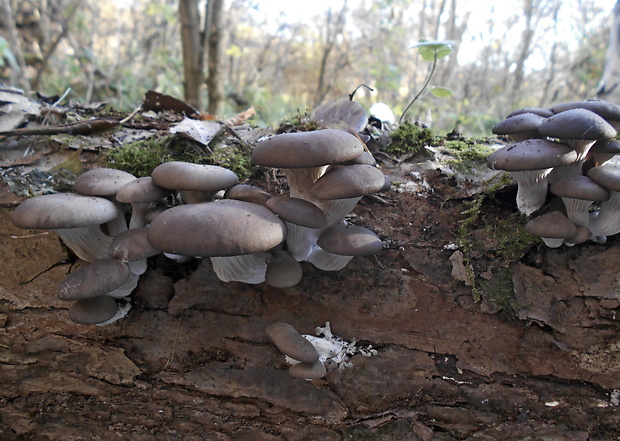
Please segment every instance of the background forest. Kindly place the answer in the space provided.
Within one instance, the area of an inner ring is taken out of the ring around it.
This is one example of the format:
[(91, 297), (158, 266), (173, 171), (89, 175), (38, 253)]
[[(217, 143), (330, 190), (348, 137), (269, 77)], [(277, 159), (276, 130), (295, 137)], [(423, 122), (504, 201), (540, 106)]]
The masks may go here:
[[(194, 105), (225, 117), (254, 105), (257, 124), (274, 125), (329, 98), (345, 97), (362, 83), (375, 90), (360, 90), (355, 98), (367, 106), (382, 101), (392, 108), (397, 117), (422, 84), (431, 66), (411, 47), (421, 39), (453, 41), (454, 53), (439, 61), (433, 84), (454, 90), (449, 99), (424, 95), (416, 104), (411, 115), (443, 132), (456, 128), (469, 136), (489, 135), (491, 126), (517, 107), (546, 106), (558, 101), (593, 98), (604, 66), (610, 31), (612, 2), (588, 0), (521, 0), (512, 4), (458, 0), (345, 0), (323, 10), (318, 6), (304, 18), (292, 17), (266, 6), (269, 2), (246, 0), (210, 0), (222, 13), (217, 15), (199, 0), (168, 0), (99, 1), (95, 0), (0, 0), (0, 83), (49, 95), (61, 95), (71, 88), (66, 98), (81, 102), (104, 101), (123, 112), (137, 107), (148, 89), (184, 98), (184, 66), (182, 30), (187, 28), (188, 16), (200, 26), (199, 38), (208, 35), (212, 39), (197, 56), (205, 64)], [(216, 74), (217, 83), (209, 84), (212, 90), (222, 88), (219, 94), (208, 95), (208, 77)], [(204, 54), (207, 48), (218, 53)]]

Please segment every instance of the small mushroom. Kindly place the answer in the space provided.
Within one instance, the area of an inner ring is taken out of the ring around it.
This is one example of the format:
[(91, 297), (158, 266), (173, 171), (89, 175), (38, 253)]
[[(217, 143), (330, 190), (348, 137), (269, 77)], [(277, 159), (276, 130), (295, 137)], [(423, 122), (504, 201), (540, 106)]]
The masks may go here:
[(571, 239), (577, 236), (578, 232), (578, 228), (563, 214), (557, 211), (551, 211), (533, 218), (525, 226), (526, 231), (535, 236), (540, 237), (547, 246), (551, 248), (556, 248), (562, 245), (566, 239)]
[(170, 161), (156, 167), (153, 171), (151, 175), (154, 184), (158, 186), (166, 189), (179, 191), (183, 200), (188, 203), (208, 202), (213, 200), (213, 198), (218, 191), (227, 189), (239, 183), (238, 176), (232, 171), (220, 166), (197, 164), (180, 161)]
[(264, 205), (285, 221), (294, 224), (316, 229), (325, 227), (328, 223), (325, 215), (321, 209), (311, 202), (299, 198), (280, 196), (273, 196)]
[(269, 338), (283, 354), (288, 356), (300, 362), (312, 364), (316, 363), (319, 359), (319, 355), (312, 343), (306, 339), (290, 324), (282, 322), (276, 322), (266, 327), (266, 333)]
[(153, 247), (148, 240), (148, 227), (135, 228), (130, 229), (117, 235), (110, 246), (109, 252), (112, 257), (128, 264), (131, 272), (138, 275), (143, 274), (147, 268), (147, 258), (158, 254), (161, 252)]
[(61, 300), (69, 301), (102, 296), (105, 295), (113, 297), (124, 297), (130, 294), (137, 284), (137, 277), (130, 278), (130, 270), (127, 264), (111, 258), (107, 258), (82, 266), (65, 277), (60, 283), (57, 289), (57, 297)]
[(74, 322), (79, 324), (94, 325), (101, 325), (111, 323), (119, 313), (120, 309), (114, 298), (107, 296), (101, 296), (90, 298), (74, 301), (69, 310), (69, 318)]
[(603, 165), (591, 168), (587, 173), (588, 177), (609, 191), (610, 198), (600, 203), (600, 207), (596, 215), (592, 214), (590, 220), (589, 227), (593, 235), (599, 237), (614, 235), (620, 233), (620, 166), (609, 163)]
[(270, 286), (277, 288), (288, 288), (297, 285), (302, 277), (302, 269), (298, 261), (291, 256), (286, 250), (277, 250), (272, 252), (267, 267), (265, 275), (265, 282)]
[(131, 204), (132, 209), (131, 214), (131, 218), (129, 224), (129, 229), (144, 227), (147, 223), (145, 217), (149, 210), (153, 207), (155, 203), (160, 201), (171, 194), (171, 191), (163, 188), (154, 184), (151, 177), (146, 176), (135, 179), (119, 189), (116, 195), (116, 199), (120, 202)]
[(224, 194), (224, 198), (240, 200), (261, 205), (265, 205), (266, 201), (270, 199), (273, 195), (258, 187), (246, 184), (238, 184), (228, 189)]
[(289, 369), (289, 374), (296, 378), (304, 379), (309, 381), (317, 379), (322, 378), (326, 375), (327, 371), (325, 366), (323, 362), (319, 361), (313, 363), (299, 363), (292, 365)]
[(589, 219), (589, 208), (595, 202), (603, 201), (609, 199), (609, 191), (586, 176), (581, 175), (566, 179), (558, 180), (552, 183), (550, 187), (550, 191), (557, 196), (561, 197), (566, 209), (567, 215), (570, 221), (577, 226), (582, 227), (588, 227)]
[(494, 125), (491, 132), (497, 135), (504, 135), (512, 142), (518, 142), (533, 138), (537, 138), (541, 136), (538, 131), (538, 128), (546, 118), (546, 117), (533, 113), (525, 112), (512, 115)]

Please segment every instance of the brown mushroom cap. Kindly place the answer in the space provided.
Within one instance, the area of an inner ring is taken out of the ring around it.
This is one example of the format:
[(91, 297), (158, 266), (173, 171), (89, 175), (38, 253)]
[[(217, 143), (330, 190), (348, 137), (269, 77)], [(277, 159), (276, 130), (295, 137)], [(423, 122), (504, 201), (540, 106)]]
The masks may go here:
[(71, 273), (61, 281), (57, 289), (57, 297), (61, 300), (77, 300), (105, 295), (123, 285), (130, 275), (130, 271), (128, 265), (115, 259), (109, 258), (107, 259), (102, 259), (81, 267)]
[(290, 324), (281, 322), (277, 322), (267, 326), (266, 331), (268, 337), (282, 353), (300, 362), (313, 364), (319, 360), (319, 355), (312, 343), (306, 339)]
[(264, 205), (285, 221), (298, 225), (304, 226), (310, 228), (322, 228), (326, 226), (327, 222), (326, 216), (321, 209), (311, 202), (298, 198), (279, 196), (273, 196)]
[(103, 224), (116, 218), (120, 212), (114, 203), (102, 197), (80, 195), (72, 193), (57, 193), (30, 198), (19, 205), (12, 214), (12, 221), (18, 227), (36, 229), (60, 229), (85, 227)]
[(525, 113), (530, 113), (538, 115), (544, 117), (550, 117), (555, 113), (549, 109), (545, 108), (535, 107), (527, 107), (510, 112), (506, 117), (506, 119), (510, 118), (510, 117)]
[(312, 380), (321, 378), (325, 376), (327, 372), (325, 366), (322, 361), (318, 361), (314, 363), (299, 363), (294, 365), (289, 368), (289, 373), (292, 377), (308, 380)]
[(103, 323), (113, 318), (119, 310), (119, 307), (114, 298), (107, 296), (98, 296), (100, 297), (89, 298), (75, 301), (69, 309), (69, 316), (72, 321), (80, 324), (93, 325)]
[(570, 178), (557, 180), (550, 185), (550, 191), (557, 196), (592, 201), (601, 201), (609, 199), (609, 192), (605, 188), (586, 176), (581, 175)]
[(360, 155), (364, 150), (364, 146), (361, 140), (355, 136), (345, 131), (337, 129), (325, 129), (316, 131), (279, 134), (258, 144), (252, 152), (252, 159), (255, 164), (264, 166), (284, 168), (297, 168), (316, 167), (350, 161)]
[(154, 169), (151, 176), (154, 184), (166, 189), (175, 190), (200, 191), (216, 191), (229, 188), (239, 183), (238, 176), (232, 171), (220, 166), (197, 164), (179, 161), (172, 161), (161, 164)]
[(247, 202), (228, 199), (211, 202), (178, 206), (165, 211), (156, 217), (148, 228), (148, 239), (153, 247), (167, 253), (191, 256), (211, 257), (218, 256), (230, 256), (256, 253), (272, 249), (284, 241), (287, 231), (285, 223), (270, 210), (262, 206)]
[(118, 190), (130, 182), (134, 181), (137, 177), (127, 172), (109, 168), (96, 168), (85, 172), (77, 178), (73, 186), (74, 191), (82, 195), (101, 196), (112, 196), (116, 194)]
[(383, 244), (380, 238), (373, 232), (363, 227), (352, 225), (343, 225), (341, 224), (323, 231), (317, 240), (317, 245), (324, 250), (337, 255), (348, 256), (364, 256), (376, 254), (382, 250)]
[(329, 171), (319, 178), (310, 189), (310, 193), (316, 198), (325, 200), (336, 199), (344, 199), (358, 197), (378, 192), (383, 189), (386, 184), (386, 176), (377, 168), (373, 166), (361, 164), (337, 167)]
[(550, 168), (574, 162), (577, 158), (577, 153), (567, 145), (542, 139), (530, 139), (500, 148), (488, 156), (487, 161), (488, 168), (510, 171), (537, 170)]
[(277, 288), (288, 288), (296, 285), (302, 279), (302, 269), (299, 263), (286, 250), (279, 250), (272, 252), (272, 256), (267, 266), (265, 277), (265, 282), (270, 286)]

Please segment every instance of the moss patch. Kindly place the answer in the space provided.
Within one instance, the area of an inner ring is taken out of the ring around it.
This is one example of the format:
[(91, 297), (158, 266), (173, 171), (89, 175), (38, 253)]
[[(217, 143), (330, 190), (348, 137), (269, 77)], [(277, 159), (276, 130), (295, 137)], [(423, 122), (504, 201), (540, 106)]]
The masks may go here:
[(391, 133), (392, 144), (384, 148), (384, 151), (388, 153), (398, 154), (417, 153), (423, 151), (424, 147), (430, 145), (436, 145), (435, 136), (432, 130), (428, 128), (423, 128), (407, 121), (398, 126), (398, 128)]

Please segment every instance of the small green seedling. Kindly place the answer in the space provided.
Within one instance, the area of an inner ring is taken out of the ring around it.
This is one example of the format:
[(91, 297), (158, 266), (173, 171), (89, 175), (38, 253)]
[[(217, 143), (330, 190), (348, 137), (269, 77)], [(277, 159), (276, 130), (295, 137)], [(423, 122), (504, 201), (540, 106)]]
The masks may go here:
[(419, 53), (423, 60), (432, 62), (431, 68), (422, 87), (406, 107), (399, 120), (399, 124), (401, 124), (410, 108), (428, 87), (429, 88), (429, 92), (436, 97), (444, 98), (450, 96), (453, 92), (448, 88), (436, 86), (429, 86), (435, 71), (437, 62), (440, 59), (445, 57), (453, 52), (452, 46), (453, 42), (449, 41), (430, 41), (422, 39), (412, 48), (417, 48)]

